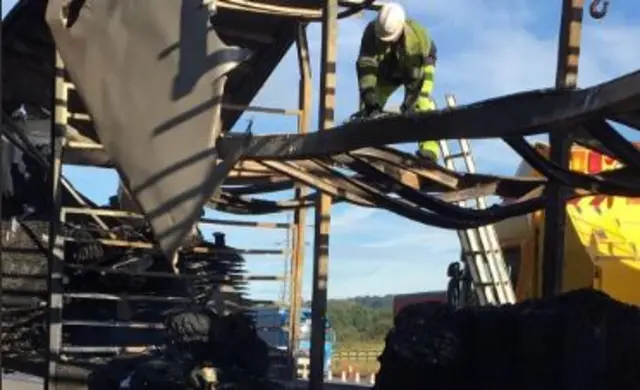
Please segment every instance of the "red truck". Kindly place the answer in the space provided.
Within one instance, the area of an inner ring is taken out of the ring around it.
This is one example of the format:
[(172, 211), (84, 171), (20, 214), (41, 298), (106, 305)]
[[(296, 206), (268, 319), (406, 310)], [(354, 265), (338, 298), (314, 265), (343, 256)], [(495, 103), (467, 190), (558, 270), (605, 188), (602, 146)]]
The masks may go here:
[(422, 302), (447, 302), (447, 291), (431, 291), (429, 292), (422, 292), (418, 293), (408, 294), (395, 295), (393, 301), (393, 312), (395, 317), (405, 306), (415, 303)]

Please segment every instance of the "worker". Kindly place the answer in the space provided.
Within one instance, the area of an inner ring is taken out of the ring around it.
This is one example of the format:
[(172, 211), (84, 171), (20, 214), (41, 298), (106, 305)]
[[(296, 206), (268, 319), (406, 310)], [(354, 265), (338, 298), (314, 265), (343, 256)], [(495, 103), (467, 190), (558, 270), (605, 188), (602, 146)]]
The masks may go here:
[[(405, 90), (405, 96), (401, 108), (401, 113), (435, 110), (435, 104), (430, 95), (433, 89), (436, 58), (436, 47), (425, 28), (415, 21), (407, 19), (404, 8), (396, 3), (385, 3), (379, 12), (376, 19), (368, 24), (363, 35), (358, 59), (356, 64), (360, 94), (360, 114), (365, 117), (371, 117), (380, 114), (389, 97), (402, 85)], [(418, 144), (417, 156), (437, 162), (440, 147), (436, 141), (425, 141)]]

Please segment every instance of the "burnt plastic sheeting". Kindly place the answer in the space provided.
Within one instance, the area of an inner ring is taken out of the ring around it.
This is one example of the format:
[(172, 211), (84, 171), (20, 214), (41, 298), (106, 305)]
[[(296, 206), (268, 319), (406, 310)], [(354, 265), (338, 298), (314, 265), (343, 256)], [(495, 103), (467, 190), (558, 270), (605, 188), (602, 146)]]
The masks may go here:
[(536, 170), (540, 172), (551, 180), (557, 181), (566, 186), (588, 189), (598, 192), (621, 196), (629, 196), (634, 197), (640, 195), (640, 185), (633, 182), (626, 181), (620, 181), (613, 179), (604, 179), (602, 174), (596, 175), (587, 175), (564, 169), (557, 164), (545, 158), (537, 151), (522, 137), (510, 137), (503, 140), (526, 161), (530, 165)]
[(634, 144), (628, 141), (614, 128), (604, 120), (600, 120), (598, 121), (592, 121), (586, 124), (585, 127), (589, 134), (598, 139), (603, 146), (610, 150), (619, 162), (627, 166), (632, 167), (640, 171), (640, 152)]
[(619, 123), (632, 128), (636, 130), (640, 130), (640, 109), (636, 109), (635, 111), (618, 114), (612, 117), (611, 119)]
[(246, 49), (227, 46), (208, 25), (208, 15), (200, 0), (163, 1), (151, 0), (128, 1), (124, 0), (73, 2), (62, 0), (50, 0), (46, 13), (46, 19), (71, 79), (82, 96), (92, 117), (101, 142), (114, 163), (133, 197), (149, 220), (165, 254), (170, 256), (197, 219), (204, 204), (211, 196), (219, 178), (214, 172), (218, 155), (214, 146), (221, 127), (220, 119), (221, 103), (227, 74), (250, 56)]
[[(344, 153), (365, 147), (371, 147), (430, 139), (472, 139), (523, 136), (545, 133), (553, 126), (552, 132), (566, 131), (596, 116), (620, 114), (625, 105), (640, 99), (640, 70), (590, 88), (574, 91), (541, 90), (521, 93), (488, 100), (450, 110), (436, 111), (406, 115), (393, 115), (370, 120), (350, 122), (336, 127), (332, 131), (311, 133), (304, 135), (268, 135), (255, 137), (248, 158), (267, 159), (303, 159)], [(232, 135), (226, 135), (220, 142), (220, 151), (233, 150), (233, 143), (240, 142)], [(621, 106), (620, 113), (616, 108)]]

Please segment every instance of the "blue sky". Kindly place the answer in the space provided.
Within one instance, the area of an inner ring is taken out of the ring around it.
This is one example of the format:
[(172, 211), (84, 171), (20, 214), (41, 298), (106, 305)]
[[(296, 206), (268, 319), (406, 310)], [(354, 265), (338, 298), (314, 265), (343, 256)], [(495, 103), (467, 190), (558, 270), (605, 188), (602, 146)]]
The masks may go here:
[[(439, 55), (434, 94), (441, 104), (444, 93), (455, 93), (460, 104), (524, 90), (553, 86), (555, 74), (558, 30), (561, 0), (403, 0), (411, 17), (427, 26), (437, 43)], [(420, 225), (384, 211), (340, 205), (333, 208), (331, 233), (329, 297), (337, 297), (422, 291), (445, 288), (446, 265), (459, 258), (459, 246), (456, 233)], [(640, 35), (640, 8), (635, 0), (619, 0), (612, 2), (608, 16), (599, 22), (585, 15), (579, 84), (585, 87), (637, 69), (640, 62), (640, 51), (633, 50)], [(337, 121), (344, 120), (357, 109), (357, 92), (354, 63), (362, 30), (374, 14), (369, 14), (339, 22)], [(297, 107), (297, 66), (295, 50), (291, 50), (254, 101), (256, 105), (289, 108)], [(96, 169), (66, 167), (64, 173), (80, 190), (99, 203), (104, 203), (118, 185), (115, 172)], [(472, 144), (479, 171), (497, 174), (514, 174), (520, 159), (499, 141), (477, 141)], [(224, 227), (229, 244), (243, 248), (275, 248), (285, 240), (285, 233)], [(243, 116), (238, 125), (244, 127), (247, 119), (255, 119), (254, 131), (261, 134), (295, 132), (294, 118), (255, 114)], [(277, 256), (263, 257), (247, 256), (250, 274), (283, 274), (285, 259)], [(317, 91), (320, 51), (320, 25), (312, 25), (309, 30), (314, 82), (314, 114), (311, 127), (316, 129)], [(271, 281), (252, 284), (251, 292), (254, 297), (272, 299), (278, 296), (282, 286)], [(310, 296), (312, 244), (308, 244), (304, 295)], [(275, 215), (261, 218), (244, 218), (255, 220), (287, 222), (288, 215)], [(3, 15), (15, 1), (2, 0)], [(244, 219), (232, 216), (208, 212), (209, 216)], [(390, 104), (398, 106), (401, 92), (395, 95)], [(308, 241), (312, 243), (313, 229), (308, 227)], [(405, 145), (401, 148), (413, 149), (414, 145)], [(312, 211), (308, 221), (314, 221)]]

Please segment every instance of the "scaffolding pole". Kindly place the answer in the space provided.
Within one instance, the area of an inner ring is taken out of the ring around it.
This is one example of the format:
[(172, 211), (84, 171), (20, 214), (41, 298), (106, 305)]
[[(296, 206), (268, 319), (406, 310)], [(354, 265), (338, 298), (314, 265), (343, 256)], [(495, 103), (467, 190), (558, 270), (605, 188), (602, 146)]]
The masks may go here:
[[(289, 351), (296, 357), (299, 347), (299, 323), (302, 304), (302, 283), (304, 274), (307, 209), (302, 207), (294, 211), (292, 254), (290, 272), (290, 302)], [(299, 86), (299, 109), (301, 113), (298, 119), (298, 134), (307, 134), (309, 130), (312, 93), (310, 58), (306, 25), (300, 23), (297, 29), (296, 46), (300, 77)], [(300, 201), (308, 192), (308, 188), (298, 183), (295, 188), (295, 198)], [(294, 376), (297, 376), (297, 370), (293, 370)]]
[[(547, 188), (548, 202), (545, 213), (543, 244), (542, 275), (542, 297), (551, 297), (562, 292), (563, 271), (565, 248), (566, 214), (566, 203), (568, 188), (554, 181), (550, 181)], [(584, 0), (563, 0), (559, 42), (556, 81), (556, 89), (571, 89), (576, 88), (578, 71)], [(568, 169), (572, 139), (571, 133), (555, 132), (549, 135), (550, 153), (550, 160), (562, 167)]]
[(68, 88), (65, 78), (64, 63), (56, 49), (54, 57), (55, 61), (53, 110), (50, 143), (51, 147), (50, 164), (50, 173), (49, 177), (51, 189), (51, 214), (49, 222), (48, 245), (48, 273), (47, 288), (48, 292), (47, 349), (46, 355), (47, 369), (44, 384), (44, 390), (57, 390), (59, 381), (58, 374), (58, 365), (60, 361), (62, 337), (62, 309), (64, 288), (63, 283), (63, 268), (60, 260), (57, 256), (59, 252), (60, 216), (62, 199), (60, 181), (62, 166), (62, 156), (67, 125), (69, 116), (67, 108), (68, 96)]
[[(0, 229), (0, 346), (2, 346), (4, 337), (3, 323), (4, 319), (3, 312), (4, 301), (3, 294), (4, 269), (3, 264), (4, 236), (1, 226)], [(4, 202), (5, 192), (5, 183), (3, 179), (0, 179), (0, 224), (3, 220), (3, 213), (2, 206)], [(2, 139), (0, 135), (0, 172), (2, 172), (4, 162), (5, 160), (3, 154), (5, 150)], [(2, 81), (0, 76), (0, 110), (4, 114), (2, 86)], [(0, 347), (0, 375), (2, 375), (2, 348)], [(2, 71), (2, 55), (0, 52), (0, 71)], [(2, 389), (2, 381), (0, 376), (0, 390)], [(0, 74), (4, 74), (4, 72), (0, 73)], [(4, 126), (4, 124), (0, 124), (0, 125)]]
[[(318, 194), (315, 212), (312, 314), (312, 326), (310, 360), (310, 373), (309, 390), (322, 390), (324, 381), (324, 359), (325, 327), (327, 304), (327, 292), (329, 249), (329, 233), (330, 227), (331, 197), (323, 192)], [(322, 26), (322, 44), (319, 103), (319, 131), (326, 131), (334, 125), (335, 108), (337, 41), (337, 22), (338, 0), (326, 0), (323, 5)]]

